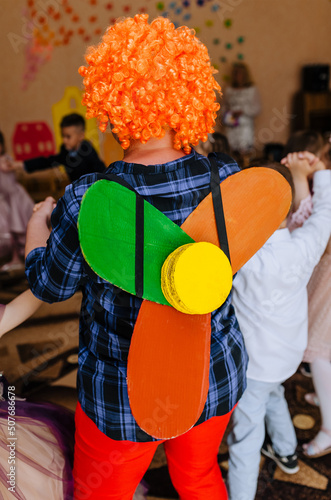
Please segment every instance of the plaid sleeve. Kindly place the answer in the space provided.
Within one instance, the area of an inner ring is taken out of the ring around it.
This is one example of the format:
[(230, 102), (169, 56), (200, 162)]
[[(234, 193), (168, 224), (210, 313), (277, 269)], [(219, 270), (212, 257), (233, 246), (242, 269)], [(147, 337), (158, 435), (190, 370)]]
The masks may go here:
[(47, 247), (40, 247), (33, 250), (29, 253), (26, 259), (26, 274), (29, 285), (34, 295), (41, 300), (51, 303), (65, 300), (70, 297), (78, 290), (82, 276), (83, 261), (78, 238), (77, 223), (77, 219), (79, 208), (79, 203), (75, 195), (72, 185), (69, 184), (64, 195), (59, 201), (52, 214), (51, 223), (53, 228), (47, 243)]
[(240, 171), (240, 169), (237, 163), (229, 156), (223, 153), (210, 153), (209, 157), (210, 156), (214, 156), (219, 165), (219, 168), (220, 182), (224, 181), (226, 178)]

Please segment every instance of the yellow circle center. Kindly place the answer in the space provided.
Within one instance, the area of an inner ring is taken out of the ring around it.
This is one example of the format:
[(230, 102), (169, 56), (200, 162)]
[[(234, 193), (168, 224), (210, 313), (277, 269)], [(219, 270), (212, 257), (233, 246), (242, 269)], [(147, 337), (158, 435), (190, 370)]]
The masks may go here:
[(206, 314), (216, 309), (222, 305), (226, 299), (232, 287), (232, 271), (230, 263), (223, 251), (218, 247), (210, 243), (204, 242), (182, 245), (169, 255), (163, 265), (161, 273), (161, 286), (165, 297), (171, 305), (180, 311), (189, 314)]

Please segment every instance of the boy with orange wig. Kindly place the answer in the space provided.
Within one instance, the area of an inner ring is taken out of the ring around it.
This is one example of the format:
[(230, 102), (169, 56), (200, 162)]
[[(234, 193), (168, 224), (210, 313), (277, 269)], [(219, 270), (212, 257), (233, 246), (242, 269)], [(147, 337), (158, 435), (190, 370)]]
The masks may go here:
[[(87, 117), (97, 117), (104, 132), (109, 122), (124, 150), (124, 159), (111, 165), (111, 173), (124, 180), (153, 205), (180, 226), (210, 191), (211, 167), (208, 158), (197, 154), (191, 146), (207, 140), (207, 133), (212, 133), (218, 108), (215, 92), (220, 92), (206, 48), (187, 27), (176, 28), (167, 18), (157, 18), (149, 24), (147, 14), (119, 21), (109, 28), (99, 45), (89, 48), (86, 56), (87, 66), (78, 70), (84, 78), (85, 94), (83, 101), (87, 108)], [(137, 486), (146, 471), (160, 441), (147, 434), (136, 424), (130, 408), (127, 387), (127, 359), (132, 333), (142, 300), (118, 289), (98, 276), (92, 277), (87, 273), (77, 234), (77, 219), (81, 201), (86, 191), (97, 179), (97, 174), (89, 174), (69, 186), (51, 216), (51, 234), (47, 228), (47, 220), (53, 209), (48, 200), (32, 217), (28, 230), (26, 253), (27, 276), (32, 291), (39, 299), (51, 302), (65, 300), (79, 289), (84, 289), (80, 321), (80, 337), (74, 471), (75, 499), (106, 499), (131, 500)], [(227, 499), (227, 493), (217, 461), (218, 449), (233, 408), (244, 391), (247, 355), (229, 295), (224, 304), (211, 314), (211, 342), (209, 388), (206, 404), (196, 425), (182, 436), (163, 441), (173, 484), (183, 500)], [(235, 162), (226, 155), (211, 153), (217, 164), (221, 181), (240, 170)]]

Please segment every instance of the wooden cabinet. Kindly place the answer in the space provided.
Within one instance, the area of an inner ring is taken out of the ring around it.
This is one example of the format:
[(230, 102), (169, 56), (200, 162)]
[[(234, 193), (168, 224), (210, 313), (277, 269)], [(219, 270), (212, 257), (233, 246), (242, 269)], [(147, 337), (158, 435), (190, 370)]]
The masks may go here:
[(295, 101), (294, 110), (295, 119), (294, 120), (295, 125), (294, 130), (305, 129), (310, 129), (319, 131), (323, 133), (331, 131), (331, 91), (326, 92), (316, 92), (312, 93), (304, 92), (299, 92), (296, 97)]

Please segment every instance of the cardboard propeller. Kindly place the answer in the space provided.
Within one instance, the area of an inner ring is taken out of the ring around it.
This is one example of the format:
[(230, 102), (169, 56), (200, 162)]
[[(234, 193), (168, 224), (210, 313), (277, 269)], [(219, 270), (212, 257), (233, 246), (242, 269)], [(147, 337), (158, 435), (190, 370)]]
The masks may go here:
[[(194, 425), (201, 414), (208, 394), (211, 321), (210, 314), (185, 314), (171, 307), (163, 294), (161, 284), (161, 269), (166, 258), (180, 246), (197, 242), (206, 242), (219, 246), (219, 241), (213, 203), (211, 194), (207, 196), (191, 214), (180, 228), (140, 197), (117, 182), (101, 180), (95, 183), (86, 193), (82, 202), (78, 222), (79, 237), (83, 255), (90, 266), (98, 275), (125, 290), (149, 300), (143, 300), (135, 326), (130, 347), (128, 363), (128, 388), (131, 410), (138, 424), (145, 432), (159, 439), (168, 439), (184, 433)], [(271, 169), (259, 167), (241, 171), (229, 177), (220, 184), (233, 274), (262, 246), (285, 218), (291, 202), (290, 186), (280, 174)], [(136, 238), (137, 220), (143, 218), (143, 238)], [(143, 268), (136, 263), (143, 260)], [(141, 249), (137, 256), (137, 245)]]
[[(81, 247), (85, 260), (96, 274), (113, 284), (130, 293), (161, 304), (170, 305), (164, 296), (161, 287), (161, 269), (164, 262), (169, 255), (180, 246), (195, 242), (183, 230), (157, 209), (146, 201), (136, 195), (134, 191), (115, 181), (99, 180), (90, 187), (83, 198), (78, 219), (78, 228)], [(137, 225), (137, 217), (143, 226), (142, 248), (144, 264), (141, 277), (143, 285), (140, 293), (137, 289), (137, 253), (139, 246), (136, 233)], [(137, 210), (137, 199), (143, 203), (140, 215)]]

